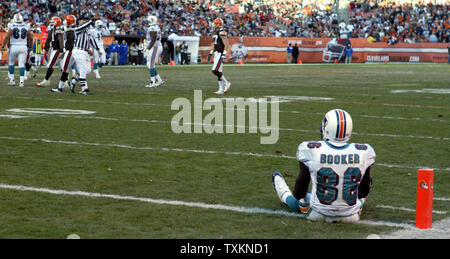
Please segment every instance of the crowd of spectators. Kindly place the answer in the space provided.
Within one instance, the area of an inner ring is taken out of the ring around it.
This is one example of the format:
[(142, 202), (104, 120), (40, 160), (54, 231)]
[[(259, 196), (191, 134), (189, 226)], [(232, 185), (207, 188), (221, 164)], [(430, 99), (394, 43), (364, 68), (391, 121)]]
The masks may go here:
[(403, 1), (389, 0), (385, 1), (377, 0), (364, 0), (351, 2), (348, 8), (349, 18), (343, 19), (337, 12), (336, 0), (191, 0), (31, 0), (8, 0), (0, 2), (0, 31), (5, 31), (5, 27), (14, 13), (21, 12), (26, 21), (38, 25), (47, 23), (52, 16), (64, 16), (68, 14), (76, 15), (83, 9), (90, 9), (99, 14), (103, 22), (113, 35), (144, 35), (146, 28), (143, 21), (148, 14), (156, 14), (163, 24), (162, 33), (190, 36), (211, 35), (211, 23), (215, 18), (220, 17), (224, 20), (231, 36), (256, 36), (277, 37), (290, 36), (316, 38), (326, 37), (330, 38), (366, 38), (371, 42), (385, 42), (389, 43), (404, 42), (449, 42), (450, 32), (449, 16), (450, 8), (448, 1), (443, 4), (427, 4), (422, 1), (412, 4), (407, 4)]

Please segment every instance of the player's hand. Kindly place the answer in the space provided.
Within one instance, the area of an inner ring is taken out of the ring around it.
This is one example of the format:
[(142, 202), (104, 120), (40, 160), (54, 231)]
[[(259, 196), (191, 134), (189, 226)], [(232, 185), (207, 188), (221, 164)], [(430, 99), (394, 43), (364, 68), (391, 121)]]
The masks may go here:
[(212, 54), (208, 54), (207, 58), (207, 62), (210, 62)]
[(221, 59), (222, 57), (223, 62), (226, 62), (226, 54), (222, 54)]

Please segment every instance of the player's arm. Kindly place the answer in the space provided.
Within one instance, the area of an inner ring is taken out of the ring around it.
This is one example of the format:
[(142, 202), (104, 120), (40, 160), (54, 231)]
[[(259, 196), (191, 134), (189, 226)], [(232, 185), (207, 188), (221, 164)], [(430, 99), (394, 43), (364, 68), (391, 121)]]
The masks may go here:
[(1, 47), (2, 50), (6, 49), (5, 48), (5, 46), (7, 46), (10, 40), (12, 33), (12, 29), (11, 31), (10, 29), (5, 37)]
[(28, 48), (32, 48), (33, 44), (33, 34), (31, 30), (28, 30), (27, 35), (27, 44)]
[(207, 57), (207, 62), (210, 62), (211, 56), (213, 55), (214, 51), (214, 41), (211, 45), (211, 48), (209, 53)]
[(224, 50), (222, 54), (222, 58), (225, 60), (227, 55), (227, 51), (228, 52), (230, 48), (227, 35), (226, 34), (224, 35), (220, 35), (221, 38), (224, 45)]
[(60, 49), (60, 53), (62, 53), (64, 49), (64, 42), (63, 33), (58, 33), (57, 36), (58, 42), (60, 43), (59, 45)]
[(148, 50), (152, 49), (152, 48), (156, 42), (157, 34), (157, 32), (155, 31), (151, 31), (150, 34), (151, 41), (147, 47)]
[(88, 28), (92, 23), (93, 25), (93, 20), (88, 20), (88, 21), (75, 28), (75, 33), (77, 34), (83, 31)]
[(364, 198), (367, 197), (371, 189), (372, 183), (372, 178), (370, 174), (370, 171), (371, 167), (368, 167), (363, 177), (360, 182), (359, 186), (358, 187), (358, 199)]
[(90, 43), (94, 50), (98, 51), (99, 49), (98, 45), (96, 41), (96, 40), (91, 37), (90, 38)]
[(48, 32), (48, 36), (45, 43), (45, 48), (44, 48), (47, 53), (50, 47), (50, 43), (52, 40), (52, 34), (54, 34), (50, 32), (49, 34)]
[(102, 28), (102, 32), (104, 36), (109, 36), (110, 34), (110, 32), (109, 31), (105, 25), (104, 25), (100, 28)]
[(303, 162), (299, 162), (299, 173), (297, 177), (293, 191), (293, 194), (295, 198), (299, 200), (306, 197), (310, 181), (311, 181), (309, 169), (308, 168)]

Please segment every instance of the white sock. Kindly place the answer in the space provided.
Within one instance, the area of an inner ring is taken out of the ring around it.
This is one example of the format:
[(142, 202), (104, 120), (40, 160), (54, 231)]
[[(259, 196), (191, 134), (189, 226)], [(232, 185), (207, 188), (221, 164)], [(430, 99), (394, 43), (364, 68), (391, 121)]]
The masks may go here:
[(287, 200), (286, 202), (288, 196), (292, 195), (292, 193), (290, 192), (285, 192), (282, 196), (281, 198), (280, 198), (283, 203), (287, 204)]
[(163, 81), (162, 80), (159, 75), (160, 74), (156, 75), (156, 80), (159, 82)]
[(64, 81), (60, 81), (58, 87), (60, 89), (62, 89), (64, 85), (65, 82)]
[(151, 77), (151, 84), (154, 84), (156, 79), (154, 78), (156, 77)]
[(20, 76), (20, 82), (23, 83), (24, 81), (25, 76), (24, 78), (24, 76)]
[(222, 75), (223, 76), (219, 79), (224, 83), (224, 85), (228, 83), (227, 79)]
[(223, 81), (219, 81), (219, 91), (223, 92), (224, 90), (224, 86)]

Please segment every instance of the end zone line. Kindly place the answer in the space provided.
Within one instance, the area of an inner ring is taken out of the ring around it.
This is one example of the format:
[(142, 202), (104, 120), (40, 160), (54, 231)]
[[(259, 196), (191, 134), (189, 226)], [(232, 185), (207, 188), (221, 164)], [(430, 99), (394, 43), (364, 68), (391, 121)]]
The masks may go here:
[[(244, 156), (274, 158), (293, 159), (297, 158), (294, 156), (265, 154), (248, 152), (226, 151), (207, 150), (189, 149), (175, 148), (155, 147), (147, 146), (139, 147), (130, 145), (120, 144), (95, 143), (85, 142), (81, 142), (61, 140), (39, 139), (30, 139), (26, 138), (14, 137), (0, 136), (0, 139), (6, 140), (23, 141), (38, 142), (51, 143), (73, 145), (97, 146), (104, 147), (122, 148), (140, 150), (166, 151), (167, 152), (188, 152), (192, 153), (215, 154), (233, 155)], [(421, 166), (395, 165), (380, 163), (376, 163), (377, 166), (381, 166), (391, 168), (399, 168), (416, 169), (431, 168), (433, 167)], [(450, 171), (450, 168), (433, 168), (434, 170), (441, 171)]]
[[(279, 210), (273, 210), (255, 207), (247, 207), (233, 206), (218, 204), (209, 204), (198, 202), (189, 202), (173, 200), (156, 199), (130, 196), (124, 196), (112, 194), (93, 193), (89, 192), (79, 191), (55, 190), (55, 189), (31, 187), (16, 185), (0, 184), (0, 189), (5, 189), (21, 191), (29, 191), (45, 193), (57, 195), (79, 196), (93, 198), (107, 198), (117, 200), (121, 200), (136, 201), (164, 205), (170, 205), (183, 206), (195, 208), (223, 210), (237, 212), (255, 214), (261, 214), (285, 216), (301, 218), (304, 217), (298, 213)], [(357, 224), (364, 224), (378, 226), (384, 226), (415, 229), (415, 228), (412, 224), (404, 223), (398, 223), (378, 221), (362, 220)]]

